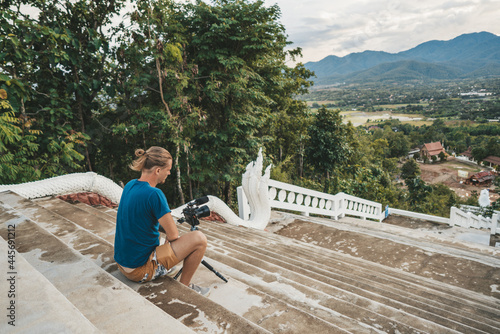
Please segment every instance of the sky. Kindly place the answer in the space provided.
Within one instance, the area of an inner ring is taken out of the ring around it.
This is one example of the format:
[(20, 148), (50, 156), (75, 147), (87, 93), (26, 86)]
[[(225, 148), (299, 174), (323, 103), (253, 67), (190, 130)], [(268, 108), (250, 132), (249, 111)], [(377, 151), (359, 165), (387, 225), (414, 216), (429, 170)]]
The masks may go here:
[[(303, 58), (296, 60), (304, 63), (318, 61), (330, 55), (341, 57), (351, 53), (369, 50), (395, 53), (407, 50), (429, 40), (450, 40), (462, 34), (486, 31), (500, 36), (500, 0), (337, 0), (263, 0), (265, 6), (278, 5), (281, 10), (281, 22), (285, 27), (288, 40), (292, 42), (291, 48), (302, 47)], [(129, 0), (125, 10), (130, 9), (133, 0)], [(175, 0), (181, 2), (194, 0)]]
[(450, 40), (462, 34), (486, 31), (500, 36), (500, 0), (383, 0), (265, 0), (266, 7), (277, 4), (282, 12), (281, 23), (285, 26), (289, 41), (293, 42), (292, 48), (297, 47), (302, 48), (303, 58), (297, 60), (305, 63), (311, 61), (318, 61), (329, 55), (333, 55), (341, 57), (351, 53), (369, 50), (395, 53), (410, 49), (424, 42), (432, 40)]

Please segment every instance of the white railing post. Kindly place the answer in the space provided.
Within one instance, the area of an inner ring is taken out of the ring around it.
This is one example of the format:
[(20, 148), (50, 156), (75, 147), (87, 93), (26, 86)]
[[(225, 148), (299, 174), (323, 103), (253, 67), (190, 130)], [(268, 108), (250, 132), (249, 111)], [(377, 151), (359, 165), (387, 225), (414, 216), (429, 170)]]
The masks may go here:
[(239, 212), (239, 217), (244, 220), (248, 220), (250, 217), (250, 207), (248, 201), (248, 200), (245, 194), (242, 186), (238, 186), (237, 189), (238, 206)]
[(500, 215), (496, 213), (495, 212), (492, 216), (491, 223), (490, 233), (491, 235), (495, 235), (497, 230), (500, 217)]
[(455, 221), (458, 219), (457, 214), (457, 208), (453, 206), (450, 210), (450, 216), (448, 225), (451, 226), (455, 225)]

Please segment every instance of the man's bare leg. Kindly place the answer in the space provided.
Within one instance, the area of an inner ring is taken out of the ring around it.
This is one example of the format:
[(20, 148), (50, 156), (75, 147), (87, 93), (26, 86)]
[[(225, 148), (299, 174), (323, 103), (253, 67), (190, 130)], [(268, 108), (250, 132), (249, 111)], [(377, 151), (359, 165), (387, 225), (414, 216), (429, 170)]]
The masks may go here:
[(180, 282), (187, 286), (189, 285), (194, 274), (202, 260), (206, 250), (207, 244), (206, 236), (201, 231), (193, 231), (184, 235), (183, 235), (176, 240), (171, 242), (171, 246), (176, 256), (179, 260), (184, 260), (181, 278), (180, 277)]

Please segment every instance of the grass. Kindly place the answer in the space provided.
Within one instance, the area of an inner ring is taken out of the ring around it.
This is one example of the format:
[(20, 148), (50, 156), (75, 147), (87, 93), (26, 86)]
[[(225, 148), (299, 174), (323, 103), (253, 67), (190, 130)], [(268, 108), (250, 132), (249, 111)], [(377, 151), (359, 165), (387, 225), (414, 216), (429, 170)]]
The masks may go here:
[[(424, 116), (419, 114), (411, 114), (393, 113), (389, 111), (368, 112), (356, 111), (345, 111), (340, 113), (344, 118), (344, 122), (351, 121), (355, 126), (364, 125), (376, 125), (386, 120), (391, 119), (399, 119), (403, 123), (408, 123), (420, 126), (424, 124), (430, 125), (433, 121), (426, 121)], [(370, 120), (370, 122), (366, 121)]]
[(464, 163), (459, 160), (450, 160), (444, 163), (447, 167), (456, 170), (461, 170), (469, 172), (473, 174), (476, 173), (480, 172), (482, 170), (480, 166), (476, 166), (466, 163)]

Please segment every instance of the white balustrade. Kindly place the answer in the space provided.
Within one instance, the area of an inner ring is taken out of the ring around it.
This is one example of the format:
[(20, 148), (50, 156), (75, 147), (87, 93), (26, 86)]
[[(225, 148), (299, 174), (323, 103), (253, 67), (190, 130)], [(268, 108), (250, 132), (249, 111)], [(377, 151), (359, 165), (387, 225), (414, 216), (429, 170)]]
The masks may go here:
[[(382, 219), (382, 204), (363, 199), (343, 193), (339, 193), (335, 195), (328, 194), (289, 184), (270, 179), (268, 182), (269, 189), (268, 193), (271, 207), (276, 209), (280, 209), (298, 212), (306, 216), (312, 214), (329, 216), (335, 219), (348, 215), (362, 218), (363, 219), (373, 219), (379, 221)], [(245, 219), (250, 215), (249, 206), (242, 190), (238, 188), (238, 198), (240, 214), (240, 218)]]
[(462, 210), (455, 207), (451, 207), (450, 214), (449, 225), (454, 226), (458, 226), (467, 228), (486, 229), (490, 229), (490, 234), (495, 234), (497, 230), (500, 216), (497, 211), (493, 214), (491, 218), (477, 215), (472, 212), (467, 212)]

